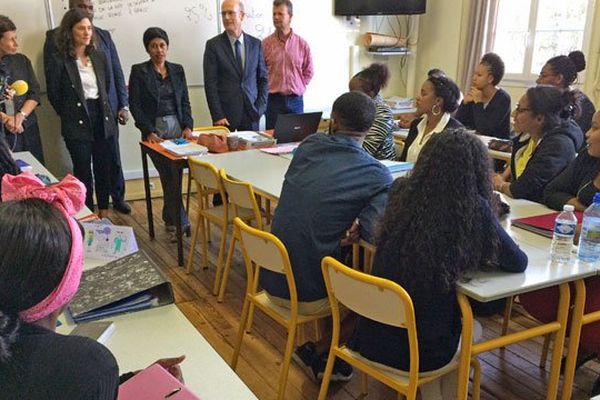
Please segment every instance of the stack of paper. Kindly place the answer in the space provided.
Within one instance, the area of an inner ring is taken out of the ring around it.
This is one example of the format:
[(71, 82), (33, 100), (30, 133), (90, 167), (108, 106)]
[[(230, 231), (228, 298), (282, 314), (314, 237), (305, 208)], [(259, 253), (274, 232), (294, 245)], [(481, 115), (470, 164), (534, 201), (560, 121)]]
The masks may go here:
[(379, 160), (383, 165), (387, 167), (391, 174), (392, 173), (396, 173), (406, 171), (410, 171), (414, 167), (414, 163), (410, 162), (403, 162), (388, 160)]
[(160, 143), (161, 146), (171, 153), (178, 156), (183, 157), (201, 155), (208, 154), (208, 148), (199, 144), (186, 141), (173, 141), (167, 140)]

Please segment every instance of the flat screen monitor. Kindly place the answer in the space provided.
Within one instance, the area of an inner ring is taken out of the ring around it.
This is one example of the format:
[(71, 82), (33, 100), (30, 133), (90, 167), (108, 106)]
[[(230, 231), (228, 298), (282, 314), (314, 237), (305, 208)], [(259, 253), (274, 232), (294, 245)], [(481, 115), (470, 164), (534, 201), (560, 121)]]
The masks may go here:
[(426, 0), (335, 0), (335, 15), (355, 16), (362, 15), (393, 15), (422, 14), (426, 12)]

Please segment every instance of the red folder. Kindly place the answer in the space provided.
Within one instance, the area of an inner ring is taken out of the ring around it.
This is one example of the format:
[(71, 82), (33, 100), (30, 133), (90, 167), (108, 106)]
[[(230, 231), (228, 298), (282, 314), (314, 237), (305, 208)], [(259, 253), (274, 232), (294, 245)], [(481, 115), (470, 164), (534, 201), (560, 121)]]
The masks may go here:
[(157, 364), (153, 365), (140, 372), (119, 386), (118, 400), (201, 400), (195, 395), (186, 387), (161, 366)]
[[(554, 212), (552, 213), (544, 214), (530, 217), (514, 219), (511, 222), (512, 226), (518, 227), (522, 229), (530, 231), (549, 238), (552, 238), (553, 234), (554, 225), (556, 218), (561, 212)], [(579, 224), (581, 223), (583, 216), (583, 212), (577, 211), (575, 213)]]

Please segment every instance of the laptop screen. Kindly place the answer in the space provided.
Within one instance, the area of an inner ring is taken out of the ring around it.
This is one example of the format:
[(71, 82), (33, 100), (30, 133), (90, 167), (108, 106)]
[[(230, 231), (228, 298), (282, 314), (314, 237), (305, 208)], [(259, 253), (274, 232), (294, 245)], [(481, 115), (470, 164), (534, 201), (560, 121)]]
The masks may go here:
[(311, 112), (313, 113), (293, 114), (282, 114), (278, 115), (274, 131), (274, 136), (277, 140), (278, 143), (298, 142), (317, 131), (321, 118), (323, 112)]

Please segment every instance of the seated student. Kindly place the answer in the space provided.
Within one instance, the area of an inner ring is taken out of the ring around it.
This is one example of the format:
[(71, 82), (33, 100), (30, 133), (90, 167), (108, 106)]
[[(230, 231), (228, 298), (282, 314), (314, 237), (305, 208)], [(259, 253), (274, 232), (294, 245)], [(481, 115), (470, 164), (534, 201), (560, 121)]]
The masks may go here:
[[(547, 186), (544, 192), (544, 201), (546, 205), (561, 211), (564, 204), (573, 204), (577, 210), (582, 211), (590, 205), (594, 194), (600, 190), (600, 112), (595, 112), (590, 130), (586, 133), (587, 143), (587, 148), (581, 151), (576, 159), (570, 163), (568, 167)], [(557, 287), (551, 287), (519, 296), (521, 304), (532, 315), (540, 321), (547, 322), (555, 320), (559, 295)], [(580, 352), (577, 359), (577, 367), (597, 356), (600, 352), (600, 323), (592, 323), (582, 327), (580, 342)], [(585, 280), (586, 290), (586, 296), (585, 313), (600, 310), (600, 278), (593, 277)], [(598, 378), (593, 387), (591, 396), (593, 397), (600, 394), (600, 378)]]
[(587, 145), (584, 149), (580, 151), (576, 159), (571, 162), (561, 173), (548, 184), (544, 192), (544, 203), (549, 207), (558, 210), (562, 210), (564, 204), (570, 204), (574, 206), (577, 211), (584, 211), (592, 202), (594, 194), (600, 191), (600, 112), (595, 112), (591, 127), (586, 133)]
[[(580, 51), (572, 51), (567, 56), (561, 55), (550, 58), (543, 67), (536, 82), (539, 85), (552, 85), (560, 88), (564, 90), (571, 90), (570, 87), (577, 79), (578, 73), (584, 70), (586, 66), (585, 55)], [(574, 119), (580, 127), (582, 132), (586, 132), (590, 129), (592, 118), (595, 112), (595, 107), (591, 100), (582, 92), (576, 89), (573, 89), (579, 99), (581, 111), (579, 116)]]
[[(410, 294), (415, 310), (419, 350), (419, 367), (421, 372), (432, 371), (441, 368), (451, 361), (457, 352), (461, 331), (461, 313), (456, 297), (456, 282), (481, 270), (497, 268), (509, 272), (522, 272), (526, 268), (527, 258), (500, 225), (495, 213), (487, 150), (478, 137), (461, 128), (453, 130), (449, 129), (431, 138), (424, 147), (410, 177), (397, 179), (388, 194), (388, 201), (376, 243), (377, 247), (372, 274), (397, 282)], [(409, 356), (407, 330), (386, 325), (364, 318), (359, 318), (356, 331), (350, 346), (372, 361), (405, 371), (409, 370)], [(455, 398), (456, 388), (442, 381), (443, 398)], [(421, 388), (422, 399), (429, 398), (430, 388)]]
[(386, 159), (393, 160), (396, 158), (396, 154), (393, 134), (394, 122), (394, 118), (390, 107), (383, 99), (380, 93), (381, 89), (385, 87), (389, 80), (389, 69), (385, 64), (373, 63), (367, 68), (356, 74), (349, 82), (349, 90), (363, 92), (373, 99), (376, 107), (376, 114), (375, 119), (366, 137), (363, 142), (363, 148), (372, 156), (380, 160)]
[(510, 125), (511, 99), (508, 93), (497, 86), (503, 77), (505, 69), (504, 62), (496, 53), (487, 53), (482, 58), (474, 73), (472, 83), (473, 85), (465, 96), (461, 105), (458, 109), (455, 118), (468, 128), (474, 130), (483, 135), (506, 139), (510, 138)]
[[(0, 267), (0, 385), (3, 394), (11, 393), (11, 397), (31, 400), (54, 399), (116, 399), (120, 379), (116, 360), (107, 348), (92, 339), (78, 336), (66, 336), (55, 333), (58, 317), (76, 293), (81, 278), (83, 262), (83, 247), (82, 230), (73, 216), (83, 205), (85, 200), (85, 186), (71, 175), (58, 184), (47, 187), (32, 174), (22, 174), (18, 176), (4, 175), (2, 193), (4, 202), (0, 203)], [(178, 364), (183, 361), (183, 357), (157, 361), (176, 377), (182, 379)], [(122, 376), (123, 381), (134, 374), (130, 373)]]
[[(367, 240), (372, 240), (373, 225), (383, 211), (392, 179), (390, 172), (362, 148), (362, 143), (375, 118), (375, 106), (371, 98), (363, 93), (355, 91), (341, 95), (333, 104), (330, 135), (319, 133), (307, 137), (297, 149), (285, 177), (280, 199), (273, 218), (272, 231), (285, 245), (289, 253), (298, 295), (300, 314), (316, 313), (330, 308), (320, 265), (322, 258), (326, 256), (341, 257), (341, 240), (356, 219), (360, 220), (360, 235)], [(289, 294), (285, 276), (265, 270), (260, 274), (260, 285), (268, 292), (270, 300), (281, 306), (289, 307)], [(339, 379), (350, 379), (351, 370)]]
[(529, 88), (526, 93), (522, 96), (513, 113), (515, 130), (520, 134), (513, 139), (511, 163), (502, 174), (496, 174), (493, 179), (495, 190), (514, 198), (522, 198), (541, 203), (544, 190), (547, 184), (565, 168), (575, 157), (577, 151), (583, 143), (583, 134), (580, 128), (571, 118), (578, 113), (578, 105), (574, 93), (570, 91), (564, 91), (555, 87), (545, 85)]
[(437, 69), (429, 71), (427, 80), (422, 85), (420, 93), (416, 98), (416, 114), (423, 116), (416, 119), (411, 122), (408, 135), (404, 145), (403, 151), (399, 158), (400, 161), (416, 162), (422, 147), (431, 137), (447, 128), (457, 128), (463, 125), (450, 115), (457, 109), (460, 96), (460, 91), (457, 85), (441, 71)]

